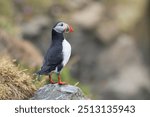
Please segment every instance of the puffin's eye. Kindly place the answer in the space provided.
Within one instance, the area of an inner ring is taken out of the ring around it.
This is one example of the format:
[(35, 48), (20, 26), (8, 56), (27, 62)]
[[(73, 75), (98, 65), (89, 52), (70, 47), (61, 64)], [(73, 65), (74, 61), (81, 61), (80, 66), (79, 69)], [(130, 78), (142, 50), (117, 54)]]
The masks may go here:
[(62, 26), (63, 26), (63, 24), (59, 25)]

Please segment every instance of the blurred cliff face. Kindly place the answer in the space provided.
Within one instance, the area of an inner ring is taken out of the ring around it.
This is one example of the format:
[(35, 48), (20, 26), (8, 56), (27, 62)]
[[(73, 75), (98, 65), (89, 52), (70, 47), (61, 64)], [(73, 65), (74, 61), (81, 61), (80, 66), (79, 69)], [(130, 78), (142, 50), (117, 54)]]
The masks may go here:
[[(148, 11), (150, 7), (150, 4), (148, 0), (113, 0), (115, 1), (109, 0), (65, 0), (55, 1), (45, 0), (41, 1), (31, 0), (13, 0), (15, 1), (6, 0), (6, 2), (0, 2), (0, 3), (8, 7), (4, 8), (0, 8), (0, 12), (3, 12), (3, 9), (8, 12), (2, 14), (3, 19), (8, 19), (0, 21), (0, 23), (3, 21), (2, 25), (0, 24), (0, 28), (7, 30), (8, 32), (12, 32), (12, 26), (17, 27), (15, 31), (13, 31), (16, 35), (20, 36), (24, 39), (30, 41), (37, 49), (40, 53), (44, 55), (51, 42), (51, 27), (58, 21), (64, 21), (72, 24), (75, 30), (73, 34), (69, 35), (66, 37), (72, 46), (72, 58), (68, 66), (73, 76), (83, 83), (87, 84), (91, 87), (93, 94), (96, 99), (150, 99), (150, 89), (149, 62), (149, 56), (148, 54), (150, 46), (150, 42), (149, 38), (150, 36), (148, 31), (150, 23)], [(9, 17), (12, 17), (11, 26), (4, 25), (10, 20)], [(9, 6), (13, 11), (7, 11)]]

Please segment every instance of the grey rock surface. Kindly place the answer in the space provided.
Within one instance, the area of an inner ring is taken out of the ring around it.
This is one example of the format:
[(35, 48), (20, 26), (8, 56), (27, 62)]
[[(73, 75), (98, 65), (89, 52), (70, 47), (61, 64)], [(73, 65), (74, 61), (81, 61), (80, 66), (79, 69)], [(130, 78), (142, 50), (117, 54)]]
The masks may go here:
[(87, 99), (84, 95), (80, 88), (76, 87), (77, 86), (66, 85), (50, 84), (46, 85), (45, 86), (40, 88), (40, 89), (36, 91), (34, 95), (31, 99), (32, 100), (83, 100)]

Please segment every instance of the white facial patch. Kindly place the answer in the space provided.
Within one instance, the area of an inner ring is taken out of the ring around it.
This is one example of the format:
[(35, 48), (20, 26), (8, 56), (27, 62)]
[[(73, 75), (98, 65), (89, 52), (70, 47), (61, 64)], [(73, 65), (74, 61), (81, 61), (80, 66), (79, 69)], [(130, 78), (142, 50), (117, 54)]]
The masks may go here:
[(66, 32), (64, 31), (66, 30), (68, 25), (65, 23), (63, 22), (58, 23), (53, 29), (57, 32), (60, 33)]

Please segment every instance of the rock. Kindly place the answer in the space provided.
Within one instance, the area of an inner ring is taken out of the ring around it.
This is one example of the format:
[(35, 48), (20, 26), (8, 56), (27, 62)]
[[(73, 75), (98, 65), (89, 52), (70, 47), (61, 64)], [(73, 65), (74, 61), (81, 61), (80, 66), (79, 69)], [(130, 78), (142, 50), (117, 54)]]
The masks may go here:
[(82, 92), (81, 89), (80, 89), (77, 87), (69, 85), (63, 85), (53, 84), (49, 84), (47, 85), (46, 85), (35, 92), (34, 96), (30, 99), (33, 100), (83, 100), (87, 99)]
[(103, 14), (103, 9), (104, 9), (102, 5), (100, 3), (94, 2), (96, 3), (93, 3), (89, 5), (82, 10), (80, 10), (74, 13), (72, 17), (73, 21), (77, 24), (83, 27), (84, 28), (91, 29), (95, 27), (99, 22)]

